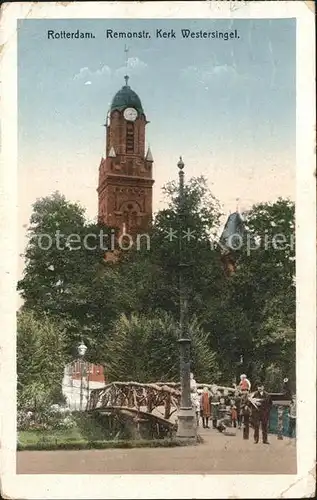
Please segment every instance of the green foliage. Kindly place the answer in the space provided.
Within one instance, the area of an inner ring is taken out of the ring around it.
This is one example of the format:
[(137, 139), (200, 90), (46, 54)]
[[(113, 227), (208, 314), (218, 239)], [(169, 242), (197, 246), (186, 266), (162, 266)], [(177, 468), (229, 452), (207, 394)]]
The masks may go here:
[[(62, 342), (63, 362), (75, 354), (74, 349), (82, 337), (88, 347), (86, 360), (107, 365), (110, 379), (147, 381), (179, 379), (178, 331), (179, 309), (179, 242), (177, 237), (181, 218), (184, 230), (191, 236), (182, 238), (183, 259), (188, 265), (184, 279), (188, 301), (189, 326), (191, 330), (193, 371), (197, 380), (218, 380), (225, 384), (244, 370), (251, 379), (259, 377), (271, 379), (278, 373), (295, 381), (295, 292), (294, 203), (280, 199), (273, 203), (262, 203), (255, 206), (245, 215), (248, 241), (254, 249), (248, 251), (248, 245), (236, 253), (238, 264), (236, 272), (230, 279), (224, 275), (219, 252), (211, 242), (219, 231), (220, 211), (219, 204), (207, 188), (206, 180), (202, 177), (189, 180), (185, 186), (185, 200), (183, 206), (179, 204), (178, 185), (170, 182), (164, 189), (168, 206), (157, 213), (150, 234), (150, 249), (145, 245), (121, 254), (120, 261), (114, 265), (103, 262), (104, 250), (99, 247), (91, 249), (82, 245), (77, 250), (71, 245), (59, 250), (57, 231), (65, 237), (76, 234), (82, 242), (86, 236), (99, 234), (101, 229), (107, 234), (108, 228), (87, 222), (82, 208), (57, 193), (35, 202), (29, 232), (30, 239), (26, 252), (25, 274), (18, 287), (25, 302), (22, 310), (36, 321), (45, 322), (51, 321)], [(42, 384), (50, 384), (48, 375), (38, 376), (43, 365), (37, 358), (28, 365), (27, 360), (33, 358), (39, 341), (34, 328), (26, 340), (24, 359), (20, 347), (19, 384), (27, 387), (26, 399), (35, 398), (27, 394), (45, 394)], [(38, 246), (39, 237), (44, 234), (50, 235), (52, 245), (46, 251)], [(42, 358), (48, 357), (53, 348), (41, 346)], [(29, 382), (23, 384), (24, 373)]]
[(295, 274), (295, 239), (294, 204), (288, 200), (279, 199), (276, 203), (264, 203), (254, 206), (246, 216), (246, 225), (251, 249), (248, 253), (246, 248), (240, 254), (238, 269), (230, 283), (232, 288), (231, 295), (233, 303), (238, 304), (249, 324), (248, 334), (241, 336), (240, 349), (245, 361), (245, 370), (257, 377), (266, 378), (266, 369), (272, 363), (279, 367), (285, 374), (295, 382), (295, 330), (296, 292), (294, 280)]
[[(159, 381), (179, 381), (179, 347), (177, 341), (179, 337), (179, 331), (177, 323), (169, 314), (156, 310), (151, 316), (146, 315), (133, 315), (129, 318), (124, 315), (119, 318), (114, 327), (112, 335), (107, 344), (107, 372), (110, 380), (154, 382)], [(192, 359), (195, 375), (198, 379), (211, 380), (219, 376), (214, 354), (209, 347), (209, 335), (202, 330), (195, 319), (189, 324), (189, 333), (192, 340)]]
[(17, 364), (18, 386), (18, 406), (31, 409), (38, 408), (42, 408), (48, 405), (61, 400), (61, 384), (67, 359), (65, 352), (65, 332), (58, 325), (45, 315), (39, 320), (32, 311), (23, 311), (18, 314), (17, 323)]
[(29, 228), (29, 240), (26, 250), (26, 265), (23, 279), (17, 285), (24, 301), (23, 310), (35, 311), (38, 318), (49, 314), (68, 333), (65, 337), (65, 348), (68, 356), (75, 356), (75, 349), (83, 336), (88, 347), (88, 360), (94, 362), (103, 362), (99, 357), (99, 345), (104, 342), (113, 320), (123, 311), (128, 311), (131, 306), (131, 299), (128, 288), (124, 284), (124, 277), (119, 275), (117, 270), (110, 266), (105, 265), (103, 259), (108, 242), (109, 229), (100, 224), (91, 224), (85, 220), (83, 208), (66, 200), (64, 196), (56, 193), (35, 202)]

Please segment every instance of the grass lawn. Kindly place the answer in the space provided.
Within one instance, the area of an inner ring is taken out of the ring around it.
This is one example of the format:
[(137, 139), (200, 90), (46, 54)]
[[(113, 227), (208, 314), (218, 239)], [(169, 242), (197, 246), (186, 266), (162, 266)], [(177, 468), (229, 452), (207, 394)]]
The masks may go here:
[(81, 434), (80, 430), (76, 426), (76, 428), (65, 430), (61, 430), (41, 431), (37, 430), (19, 431), (18, 434), (19, 443), (22, 445), (32, 445), (38, 443), (51, 443), (68, 442), (72, 442), (80, 440), (85, 440)]
[(70, 448), (76, 445), (81, 446), (85, 446), (92, 442), (102, 442), (110, 440), (106, 435), (105, 429), (96, 421), (84, 415), (78, 414), (74, 416), (75, 423), (74, 427), (67, 429), (37, 430), (27, 430), (18, 432), (18, 449), (33, 449), (37, 446), (42, 449), (46, 447), (50, 449), (57, 447), (61, 447), (69, 445)]
[(174, 438), (169, 438), (150, 440), (141, 439), (137, 440), (89, 440), (82, 438), (79, 432), (74, 431), (70, 432), (62, 431), (47, 432), (35, 431), (21, 431), (19, 434), (19, 441), (17, 447), (17, 451), (32, 450), (46, 450), (97, 449), (120, 448), (136, 448), (149, 447), (153, 448), (160, 447), (171, 447), (192, 445), (201, 442), (201, 439), (196, 442), (181, 440)]

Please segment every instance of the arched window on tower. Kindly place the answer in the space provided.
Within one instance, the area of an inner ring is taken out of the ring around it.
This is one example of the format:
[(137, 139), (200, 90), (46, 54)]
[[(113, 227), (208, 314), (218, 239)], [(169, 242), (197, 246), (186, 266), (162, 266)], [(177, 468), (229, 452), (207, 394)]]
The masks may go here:
[(124, 223), (127, 233), (131, 233), (135, 232), (140, 225), (141, 220), (140, 217), (140, 207), (138, 203), (134, 201), (127, 201), (129, 202), (124, 202), (120, 209), (122, 212), (122, 223)]
[(127, 122), (126, 135), (126, 153), (134, 153), (134, 124), (130, 122)]

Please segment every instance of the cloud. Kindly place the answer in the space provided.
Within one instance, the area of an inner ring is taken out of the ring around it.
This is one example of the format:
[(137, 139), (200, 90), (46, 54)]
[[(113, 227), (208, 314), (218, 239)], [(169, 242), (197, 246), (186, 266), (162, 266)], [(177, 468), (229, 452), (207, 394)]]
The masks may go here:
[(95, 78), (97, 77), (106, 76), (111, 76), (112, 72), (110, 67), (106, 65), (103, 66), (103, 67), (94, 71), (92, 71), (87, 67), (82, 67), (77, 74), (76, 73), (73, 79), (76, 80), (86, 80), (90, 81)]
[(140, 74), (146, 67), (147, 69), (147, 64), (141, 60), (137, 57), (131, 57), (127, 60), (127, 64), (120, 67), (116, 69), (111, 69), (110, 66), (106, 65), (96, 70), (92, 70), (87, 67), (83, 67), (78, 71), (73, 78), (73, 80), (84, 81), (84, 85), (89, 85), (93, 83), (93, 81), (100, 78), (104, 79), (112, 77), (123, 77), (127, 72), (129, 75), (133, 75)]
[(227, 74), (236, 75), (237, 73), (234, 67), (226, 64), (224, 65), (218, 65), (214, 67), (212, 72), (214, 75), (218, 75)]
[(204, 68), (199, 68), (195, 66), (189, 66), (180, 71), (183, 77), (205, 85), (209, 84), (217, 79), (230, 78), (235, 78), (239, 76), (236, 69), (234, 66), (226, 64), (221, 65), (213, 64), (213, 65), (202, 67)]

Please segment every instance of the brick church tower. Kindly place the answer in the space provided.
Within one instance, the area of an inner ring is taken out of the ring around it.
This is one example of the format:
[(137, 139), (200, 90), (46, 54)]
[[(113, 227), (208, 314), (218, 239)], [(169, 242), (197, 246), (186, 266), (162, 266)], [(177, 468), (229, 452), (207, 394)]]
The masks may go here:
[(145, 154), (145, 129), (148, 122), (139, 97), (128, 84), (129, 77), (125, 75), (125, 84), (116, 94), (113, 99), (107, 116), (106, 131), (106, 157), (101, 159), (99, 170), (98, 201), (98, 218), (105, 224), (119, 229), (120, 234), (125, 232), (133, 236), (147, 231), (152, 220), (152, 187), (154, 182), (152, 175), (153, 158), (150, 149)]

